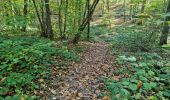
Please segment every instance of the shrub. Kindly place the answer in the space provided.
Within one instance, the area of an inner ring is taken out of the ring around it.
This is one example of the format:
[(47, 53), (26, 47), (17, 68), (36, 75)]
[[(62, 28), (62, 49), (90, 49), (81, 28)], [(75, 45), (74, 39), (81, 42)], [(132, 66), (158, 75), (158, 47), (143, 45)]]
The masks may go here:
[[(37, 88), (38, 88), (38, 84), (34, 81), (40, 78), (44, 78), (48, 76), (47, 73), (49, 73), (50, 68), (49, 68), (53, 63), (53, 67), (59, 63), (61, 58), (64, 63), (64, 61), (77, 60), (80, 58), (73, 53), (67, 50), (67, 48), (58, 48), (54, 46), (56, 42), (49, 40), (41, 38), (33, 37), (16, 37), (12, 36), (14, 37), (0, 37), (0, 98), (2, 97), (1, 96), (5, 98), (9, 96), (17, 95), (30, 94), (33, 92), (29, 90), (33, 90)], [(60, 59), (55, 59), (58, 58)]]
[(132, 27), (124, 27), (126, 28), (122, 28), (118, 29), (117, 33), (114, 38), (113, 45), (114, 46), (117, 48), (118, 48), (122, 50), (129, 51), (147, 51), (147, 52), (154, 49), (156, 45), (158, 37), (158, 35), (152, 32), (148, 33), (150, 32), (146, 32), (140, 29), (143, 27), (140, 28), (139, 26), (138, 28)]
[(106, 88), (108, 92), (107, 93), (102, 95), (107, 95), (111, 96), (112, 100), (146, 100), (144, 99), (151, 100), (165, 100), (169, 98), (170, 98), (170, 73), (169, 75), (170, 70), (168, 62), (169, 62), (169, 58), (168, 60), (163, 59), (162, 57), (155, 53), (151, 54), (145, 53), (143, 54), (135, 54), (135, 56), (127, 55), (122, 55), (117, 57), (116, 61), (119, 66), (119, 69), (118, 69), (113, 72), (114, 74), (114, 76), (119, 76), (121, 77), (117, 79), (113, 78), (110, 79), (106, 78), (102, 79), (105, 83)]

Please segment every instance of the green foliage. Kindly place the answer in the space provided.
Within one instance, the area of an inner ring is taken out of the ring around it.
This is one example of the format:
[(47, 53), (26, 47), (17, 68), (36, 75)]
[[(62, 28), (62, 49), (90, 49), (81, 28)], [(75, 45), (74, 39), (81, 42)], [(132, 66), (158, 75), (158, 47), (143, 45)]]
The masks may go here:
[[(67, 48), (59, 48), (55, 47), (56, 43), (56, 42), (49, 40), (44, 39), (42, 38), (40, 39), (36, 37), (5, 37), (1, 36), (0, 41), (0, 96), (8, 98), (14, 98), (12, 97), (6, 97), (11, 94), (14, 95), (14, 94), (18, 95), (27, 94), (31, 94), (32, 91), (26, 91), (28, 90), (32, 90), (38, 88), (38, 84), (34, 82), (36, 79), (48, 77), (47, 76), (50, 70), (49, 69), (50, 65), (52, 64), (57, 66), (60, 62), (60, 60), (61, 59), (66, 62), (72, 60), (76, 60), (77, 62), (80, 58), (73, 53), (67, 50)], [(59, 58), (59, 59), (57, 59), (55, 58)], [(10, 100), (12, 99), (7, 99)]]
[[(120, 68), (113, 73), (117, 75), (117, 74), (122, 76), (119, 81), (107, 79), (104, 79), (108, 92), (109, 90), (109, 95), (111, 96), (113, 100), (118, 100), (131, 99), (129, 100), (136, 99), (134, 100), (143, 99), (155, 100), (164, 99), (168, 99), (170, 96), (169, 92), (170, 90), (170, 77), (168, 72), (170, 71), (169, 67), (170, 67), (169, 65), (167, 65), (168, 62), (161, 58), (159, 55), (155, 54), (140, 54), (142, 55), (130, 56), (118, 56), (118, 58), (116, 60), (118, 65), (120, 65)], [(142, 84), (141, 89), (140, 87), (138, 91), (138, 88), (141, 82)], [(125, 92), (123, 93), (122, 94), (122, 89)]]
[(95, 34), (96, 35), (101, 35), (109, 33), (111, 33), (111, 30), (107, 29), (106, 26), (98, 25), (96, 26), (92, 26), (91, 29), (91, 33)]
[(146, 32), (141, 29), (144, 27), (138, 27), (133, 26), (129, 27), (124, 27), (122, 28), (120, 27), (117, 32), (118, 32), (114, 38), (113, 40), (114, 40), (113, 42), (113, 46), (120, 49), (120, 50), (129, 51), (150, 51), (154, 49), (156, 45), (158, 39), (158, 35), (154, 33)]
[[(92, 28), (90, 29), (91, 31), (90, 32), (91, 36), (90, 34), (91, 38), (90, 36), (91, 40), (96, 41), (104, 41), (108, 42), (112, 41), (113, 37), (112, 39), (113, 35), (112, 33), (113, 31), (112, 30), (108, 28), (104, 25), (95, 25), (90, 27)], [(87, 38), (85, 37), (81, 36), (84, 38)]]

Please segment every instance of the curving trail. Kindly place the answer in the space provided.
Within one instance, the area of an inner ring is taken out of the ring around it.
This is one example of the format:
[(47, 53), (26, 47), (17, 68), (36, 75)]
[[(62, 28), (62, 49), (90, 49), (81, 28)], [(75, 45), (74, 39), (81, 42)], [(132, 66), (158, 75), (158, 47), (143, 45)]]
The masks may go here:
[[(105, 77), (112, 77), (114, 69), (115, 71), (114, 62), (114, 58), (110, 53), (109, 44), (108, 44), (104, 42), (99, 42), (97, 43), (88, 43), (88, 48), (81, 56), (81, 60), (79, 63), (75, 63), (70, 66), (67, 73), (64, 75), (62, 77), (60, 81), (58, 80), (53, 80), (51, 84), (53, 84), (52, 88), (55, 93), (53, 93), (53, 97), (52, 95), (53, 100), (101, 100), (98, 97), (99, 94), (104, 92), (104, 85), (102, 81), (98, 78)], [(86, 44), (83, 45), (87, 45), (87, 42)]]

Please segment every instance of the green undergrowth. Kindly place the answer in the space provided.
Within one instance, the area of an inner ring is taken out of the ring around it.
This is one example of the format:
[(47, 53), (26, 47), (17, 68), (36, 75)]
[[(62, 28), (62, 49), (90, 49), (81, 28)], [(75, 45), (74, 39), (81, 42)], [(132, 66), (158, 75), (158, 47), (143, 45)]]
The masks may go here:
[(140, 51), (139, 52), (143, 51), (145, 52), (154, 51), (159, 47), (158, 44), (159, 34), (159, 30), (151, 30), (146, 27), (148, 26), (131, 25), (127, 26), (126, 24), (125, 26), (119, 27), (116, 29), (116, 33), (112, 41), (113, 47), (118, 49), (122, 51), (127, 51), (127, 52), (131, 51), (136, 52)]
[(119, 69), (114, 71), (114, 76), (120, 76), (119, 80), (117, 80), (106, 78), (103, 79), (105, 83), (106, 88), (108, 92), (108, 93), (104, 95), (108, 95), (113, 98), (111, 99), (114, 100), (147, 100), (169, 100), (170, 96), (170, 65), (169, 58), (165, 58), (163, 59), (162, 57), (155, 53), (151, 54), (147, 53), (143, 53), (139, 54), (124, 54), (118, 55), (116, 61), (118, 67), (119, 65)]
[(0, 39), (0, 100), (19, 100), (24, 97), (24, 100), (34, 100), (39, 97), (34, 96), (33, 92), (34, 90), (39, 88), (39, 84), (37, 81), (38, 79), (42, 78), (46, 79), (50, 74), (50, 68), (53, 66), (62, 67), (62, 64), (66, 63), (70, 61), (79, 61), (79, 57), (74, 53), (69, 50), (65, 46), (61, 47), (57, 47), (57, 42), (56, 42), (42, 38), (36, 37), (27, 37), (15, 36), (7, 37), (1, 36)]
[[(111, 38), (110, 33), (112, 36), (111, 32), (112, 34), (112, 30), (106, 27), (108, 26), (105, 25), (94, 25), (90, 27), (90, 41), (103, 41), (104, 39), (104, 41), (108, 39), (110, 36)], [(82, 39), (85, 40), (87, 40), (87, 35), (82, 35)], [(86, 33), (87, 33), (87, 29), (83, 32)]]

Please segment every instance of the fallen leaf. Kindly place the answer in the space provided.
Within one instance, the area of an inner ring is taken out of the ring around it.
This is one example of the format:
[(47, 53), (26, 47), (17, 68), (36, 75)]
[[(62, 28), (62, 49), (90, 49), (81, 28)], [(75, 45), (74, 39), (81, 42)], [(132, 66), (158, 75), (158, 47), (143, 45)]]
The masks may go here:
[(78, 93), (78, 97), (83, 97), (83, 94), (82, 93)]
[(119, 100), (121, 98), (120, 94), (116, 94), (117, 99)]
[(74, 90), (73, 97), (72, 99), (75, 99), (78, 94), (78, 90), (76, 90), (75, 92)]
[(2, 82), (7, 78), (5, 77), (1, 79), (0, 82)]
[(34, 90), (34, 94), (37, 94), (37, 92), (38, 91)]
[(38, 81), (42, 83), (44, 82), (44, 79), (39, 79)]
[(88, 74), (87, 76), (86, 74), (85, 79), (88, 80), (89, 78)]
[(105, 98), (104, 96), (102, 100), (111, 100), (111, 97), (107, 96), (105, 96)]
[(142, 81), (140, 81), (138, 82), (137, 91), (139, 91), (141, 89), (143, 84)]
[(51, 93), (55, 94), (54, 95), (58, 93), (54, 90), (51, 90)]

